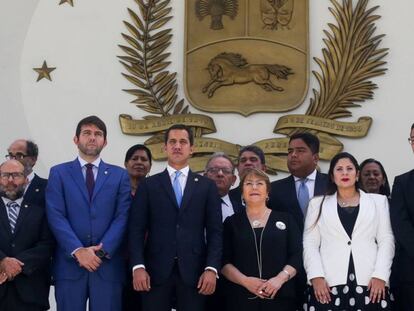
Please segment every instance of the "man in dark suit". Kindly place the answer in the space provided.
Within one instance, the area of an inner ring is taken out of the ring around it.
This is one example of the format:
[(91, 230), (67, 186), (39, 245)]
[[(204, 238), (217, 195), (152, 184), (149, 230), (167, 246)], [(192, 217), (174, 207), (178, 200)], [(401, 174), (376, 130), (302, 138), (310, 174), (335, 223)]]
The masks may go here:
[[(406, 311), (407, 310), (413, 310), (414, 306), (414, 215), (414, 169), (406, 173), (396, 177), (393, 186), (390, 210), (391, 222), (394, 234), (397, 244), (396, 253), (393, 266), (396, 270), (393, 273), (396, 279), (395, 290), (395, 299), (398, 306), (396, 310)], [(414, 152), (414, 123), (411, 127), (410, 136), (408, 140)]]
[[(232, 200), (229, 196), (229, 190), (236, 180), (236, 177), (234, 173), (235, 167), (231, 159), (222, 152), (217, 152), (212, 155), (206, 164), (204, 175), (215, 182), (221, 199), (221, 204), (222, 218), (223, 222), (228, 217), (242, 210), (244, 207), (238, 200)], [(228, 286), (227, 281), (224, 277), (220, 277), (218, 280), (215, 293), (207, 298), (207, 311), (216, 311), (224, 308), (226, 301), (226, 289)]]
[(122, 310), (122, 289), (125, 276), (125, 267), (123, 253), (121, 246), (126, 228), (130, 201), (130, 187), (128, 174), (124, 169), (103, 162), (100, 157), (100, 152), (106, 145), (106, 127), (103, 121), (95, 116), (90, 116), (81, 120), (77, 126), (74, 141), (79, 151), (79, 156), (73, 161), (58, 165), (51, 168), (46, 193), (46, 209), (50, 227), (57, 241), (57, 247), (53, 262), (53, 274), (55, 282), (55, 293), (58, 311), (79, 311), (86, 310), (86, 304), (89, 300), (89, 310), (110, 311)]
[(27, 180), (26, 174), (22, 164), (15, 160), (9, 160), (0, 165), (0, 285), (0, 310), (27, 311), (34, 311), (49, 310), (49, 304), (48, 300), (50, 283), (49, 265), (53, 251), (54, 241), (48, 227), (44, 206), (38, 206), (26, 201), (23, 195)]
[[(264, 171), (266, 170), (265, 161), (265, 157), (264, 153), (262, 149), (254, 145), (249, 145), (240, 149), (238, 157), (237, 167), (239, 178), (240, 180), (242, 175), (243, 177), (243, 173), (246, 168), (255, 168)], [(230, 190), (229, 195), (231, 199), (239, 204), (243, 205), (241, 198), (241, 189), (240, 185), (232, 190)]]
[(42, 178), (33, 172), (33, 168), (37, 162), (39, 151), (38, 147), (33, 141), (21, 139), (18, 139), (11, 144), (8, 149), (8, 153), (5, 158), (11, 159), (15, 159), (22, 163), (28, 175), (28, 183), (25, 190), (24, 196), (25, 202), (33, 203), (33, 204), (44, 207), (45, 205), (45, 190), (47, 183), (47, 179)]
[(215, 183), (204, 176), (194, 174), (189, 168), (188, 162), (193, 150), (193, 136), (190, 128), (184, 125), (178, 124), (170, 127), (165, 133), (165, 150), (168, 161), (167, 169), (160, 173), (145, 179), (139, 186), (131, 207), (129, 233), (130, 256), (133, 273), (133, 281), (135, 290), (143, 292), (143, 311), (170, 311), (175, 297), (179, 311), (195, 311), (204, 310), (205, 304), (205, 296), (213, 293), (215, 289), (217, 273), (221, 266), (222, 246), (222, 225), (220, 209), (220, 200)]
[[(272, 182), (271, 185), (270, 199), (268, 205), (270, 209), (291, 213), (302, 233), (304, 229), (304, 218), (309, 200), (314, 196), (321, 195), (325, 193), (328, 176), (317, 171), (317, 166), (319, 158), (319, 140), (314, 134), (306, 133), (295, 134), (290, 137), (288, 149), (287, 164), (289, 171), (291, 175), (283, 179)], [(303, 268), (302, 271), (298, 271), (296, 278), (297, 290), (297, 309), (302, 310), (305, 299), (304, 293), (306, 289), (306, 275)]]

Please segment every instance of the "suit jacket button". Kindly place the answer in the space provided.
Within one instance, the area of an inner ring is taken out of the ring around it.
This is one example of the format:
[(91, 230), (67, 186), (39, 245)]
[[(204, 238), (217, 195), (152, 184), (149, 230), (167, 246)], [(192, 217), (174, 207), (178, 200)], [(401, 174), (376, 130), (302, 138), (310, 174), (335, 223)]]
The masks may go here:
[(11, 247), (14, 248), (15, 246), (14, 242), (13, 244), (12, 242)]
[(351, 245), (351, 241), (347, 241), (349, 242), (346, 244)]

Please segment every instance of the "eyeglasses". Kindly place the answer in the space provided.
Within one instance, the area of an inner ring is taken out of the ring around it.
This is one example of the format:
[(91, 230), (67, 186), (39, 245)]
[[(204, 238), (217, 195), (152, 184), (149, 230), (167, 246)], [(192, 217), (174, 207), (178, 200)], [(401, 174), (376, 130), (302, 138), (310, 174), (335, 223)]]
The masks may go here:
[(414, 144), (414, 137), (409, 137), (408, 140), (409, 144), (412, 145)]
[(24, 173), (20, 172), (4, 172), (0, 173), (0, 178), (4, 180), (8, 180), (11, 176), (13, 180), (18, 179), (24, 177)]
[(10, 153), (6, 155), (5, 154), (5, 158), (9, 160), (16, 159), (14, 160), (18, 160), (25, 159), (23, 158), (30, 156), (22, 153), (18, 153), (14, 154)]
[(257, 182), (251, 181), (246, 181), (248, 182), (244, 182), (244, 186), (252, 188), (256, 187), (257, 188), (261, 188), (266, 186), (266, 185), (265, 181), (255, 181)]
[(206, 170), (207, 172), (208, 173), (216, 175), (221, 171), (224, 175), (229, 175), (233, 174), (233, 170), (229, 168), (221, 167), (211, 167), (213, 168), (209, 168)]

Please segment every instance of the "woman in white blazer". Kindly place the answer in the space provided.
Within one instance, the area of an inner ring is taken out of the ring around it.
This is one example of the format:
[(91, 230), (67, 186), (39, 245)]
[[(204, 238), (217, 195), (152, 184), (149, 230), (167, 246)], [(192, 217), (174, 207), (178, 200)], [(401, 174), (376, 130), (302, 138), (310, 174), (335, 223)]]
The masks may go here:
[(368, 194), (358, 189), (358, 164), (355, 158), (349, 153), (340, 153), (331, 160), (329, 171), (329, 179), (327, 195), (316, 197), (310, 201), (306, 216), (303, 242), (304, 246), (304, 265), (311, 288), (309, 294), (308, 310), (390, 310), (390, 304), (388, 286), (394, 252), (394, 239), (390, 223), (388, 201), (385, 196), (376, 194)]

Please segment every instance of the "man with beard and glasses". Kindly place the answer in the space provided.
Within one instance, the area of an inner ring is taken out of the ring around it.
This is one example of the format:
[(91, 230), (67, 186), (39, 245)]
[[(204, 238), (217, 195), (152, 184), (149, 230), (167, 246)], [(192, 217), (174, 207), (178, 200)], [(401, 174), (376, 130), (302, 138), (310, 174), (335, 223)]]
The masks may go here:
[(42, 178), (33, 172), (33, 168), (37, 162), (39, 151), (38, 146), (33, 141), (22, 139), (18, 139), (13, 142), (9, 147), (6, 156), (7, 159), (14, 159), (18, 161), (23, 164), (28, 175), (27, 177), (28, 181), (25, 190), (24, 197), (25, 201), (37, 205), (45, 207), (45, 190), (47, 183), (47, 179)]
[(96, 116), (90, 116), (81, 120), (78, 124), (74, 141), (78, 148), (79, 154), (75, 160), (52, 167), (46, 192), (46, 209), (50, 227), (57, 241), (57, 248), (55, 254), (52, 273), (55, 281), (55, 293), (58, 311), (86, 310), (86, 304), (89, 299), (89, 310), (112, 311), (122, 310), (122, 289), (125, 276), (125, 265), (121, 246), (126, 227), (130, 202), (130, 187), (128, 174), (124, 169), (103, 162), (100, 157), (100, 153), (107, 143), (106, 137), (107, 133), (105, 123)]
[(33, 204), (27, 201), (23, 196), (28, 179), (22, 164), (16, 160), (9, 160), (0, 165), (0, 294), (0, 310), (42, 311), (50, 309), (48, 300), (50, 283), (49, 267), (54, 245), (54, 240), (49, 230), (44, 207)]

